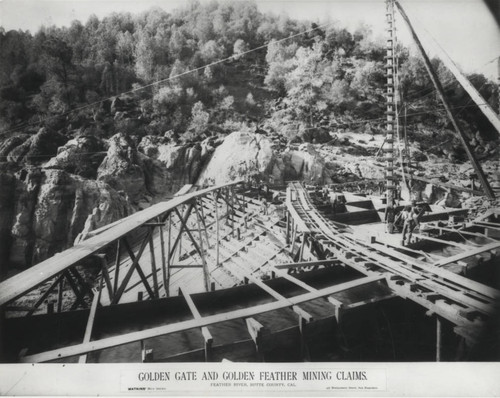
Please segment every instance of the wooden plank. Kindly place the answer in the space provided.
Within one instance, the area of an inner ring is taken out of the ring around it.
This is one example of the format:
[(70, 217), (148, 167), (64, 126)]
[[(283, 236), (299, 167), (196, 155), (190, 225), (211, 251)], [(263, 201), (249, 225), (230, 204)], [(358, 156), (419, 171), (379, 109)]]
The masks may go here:
[(193, 199), (207, 194), (223, 187), (235, 185), (242, 183), (242, 179), (237, 181), (208, 188), (179, 197), (166, 202), (159, 203), (123, 219), (113, 227), (106, 230), (99, 234), (81, 242), (73, 247), (66, 250), (0, 283), (0, 306), (20, 296), (53, 277), (64, 270), (74, 265), (83, 259), (95, 253), (124, 236), (138, 227), (157, 217), (170, 211), (180, 205), (187, 203)]
[[(213, 342), (213, 338), (209, 330), (206, 326), (201, 327), (201, 332), (204, 338), (205, 344), (205, 360), (206, 362), (210, 361), (211, 357), (212, 348)], [(192, 314), (195, 319), (201, 319), (202, 317), (192, 299), (191, 295), (184, 289), (180, 288), (179, 290), (181, 291), (184, 298), (189, 307)]]
[(193, 184), (185, 184), (178, 192), (174, 194), (174, 197), (177, 197), (185, 195), (190, 191), (193, 186)]
[(290, 188), (287, 188), (287, 195), (285, 204), (286, 204), (287, 209), (294, 221), (300, 233), (301, 232), (305, 232), (309, 233), (311, 232), (307, 225), (305, 223), (297, 212), (292, 202), (291, 193)]
[(484, 239), (494, 241), (496, 241), (486, 235), (480, 233), (468, 231), (461, 229), (447, 228), (449, 227), (440, 226), (434, 223), (428, 223), (427, 225), (433, 229), (439, 229), (437, 230), (455, 233), (462, 235), (466, 235), (484, 238)]
[(289, 307), (291, 302), (294, 305), (313, 300), (355, 287), (385, 279), (383, 276), (375, 276), (371, 277), (366, 277), (332, 286), (313, 292), (307, 293), (282, 300), (227, 312), (209, 316), (198, 319), (189, 320), (161, 326), (144, 330), (106, 338), (82, 344), (74, 345), (24, 357), (19, 360), (24, 363), (44, 362), (56, 359), (60, 359), (117, 346), (146, 339), (204, 326), (208, 326), (214, 324), (231, 320), (251, 317), (261, 313), (267, 312), (284, 308)]
[(402, 173), (398, 171), (394, 171), (395, 174), (400, 175), (404, 175), (405, 177), (424, 182), (437, 186), (449, 188), (455, 190), (462, 192), (466, 192), (471, 193), (478, 196), (482, 196), (484, 192), (464, 187), (455, 185), (448, 183), (442, 182), (436, 179), (427, 178), (422, 176), (419, 176), (405, 172), (406, 173)]
[(500, 242), (497, 241), (492, 243), (476, 248), (464, 251), (464, 252), (436, 261), (432, 265), (436, 267), (441, 267), (470, 257), (492, 250), (500, 248)]
[(416, 238), (418, 238), (422, 240), (426, 240), (435, 242), (464, 249), (464, 250), (468, 250), (474, 246), (467, 244), (446, 240), (441, 239), (425, 235), (416, 233), (413, 233), (412, 236)]
[(304, 282), (287, 273), (287, 272), (276, 268), (270, 265), (270, 269), (275, 271), (274, 272), (279, 276), (284, 278), (307, 291), (312, 292), (317, 290)]
[(241, 271), (243, 270), (233, 268), (229, 269), (226, 267), (230, 272), (236, 276), (242, 281), (246, 278), (266, 292), (277, 300), (286, 300), (286, 298), (277, 292), (266, 284), (261, 280), (255, 277), (249, 273)]
[(281, 270), (282, 269), (291, 269), (296, 268), (313, 266), (332, 265), (337, 262), (339, 260), (335, 258), (331, 258), (329, 259), (314, 261), (310, 261), (298, 262), (282, 264), (278, 264), (274, 265), (274, 268)]
[(485, 228), (493, 230), (500, 231), (500, 225), (496, 223), (482, 222), (484, 221), (477, 221), (479, 222), (474, 222), (475, 225)]
[[(85, 335), (84, 333), (83, 343), (86, 343), (90, 341), (96, 313), (102, 290), (102, 278), (101, 278), (99, 287), (99, 291), (94, 293), (94, 296), (90, 310), (86, 326)], [(87, 354), (84, 354), (79, 357), (79, 363), (86, 363), (87, 359)]]

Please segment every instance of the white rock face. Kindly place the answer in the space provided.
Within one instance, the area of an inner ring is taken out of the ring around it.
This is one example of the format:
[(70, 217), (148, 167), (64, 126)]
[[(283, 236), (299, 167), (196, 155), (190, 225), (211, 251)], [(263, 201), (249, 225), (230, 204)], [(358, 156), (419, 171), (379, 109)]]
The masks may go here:
[(273, 142), (266, 136), (259, 134), (247, 132), (235, 132), (226, 137), (224, 141), (215, 151), (211, 159), (203, 169), (197, 182), (199, 184), (219, 184), (241, 179), (247, 179), (251, 176), (259, 175), (261, 180), (276, 184), (281, 184), (285, 181), (300, 179), (308, 183), (330, 183), (329, 171), (322, 156), (312, 144), (303, 144), (296, 150), (287, 150), (279, 155), (273, 148)]
[[(229, 135), (219, 147), (217, 147), (212, 157), (208, 163), (202, 170), (197, 184), (211, 183), (220, 184), (232, 181), (255, 174), (273, 173), (273, 167), (276, 159), (272, 147), (272, 142), (266, 137), (262, 135), (245, 132), (236, 132)], [(275, 174), (280, 175), (278, 167)]]

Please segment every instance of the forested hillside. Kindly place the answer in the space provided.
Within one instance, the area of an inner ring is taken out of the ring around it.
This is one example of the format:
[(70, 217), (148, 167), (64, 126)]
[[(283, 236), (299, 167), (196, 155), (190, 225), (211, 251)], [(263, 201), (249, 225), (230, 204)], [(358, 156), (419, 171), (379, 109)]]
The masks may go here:
[[(190, 141), (204, 135), (225, 134), (244, 127), (272, 129), (290, 139), (298, 135), (307, 140), (328, 140), (327, 132), (332, 130), (366, 128), (376, 131), (383, 127), (384, 93), (384, 39), (373, 39), (368, 26), (360, 26), (354, 33), (342, 28), (340, 23), (317, 27), (314, 23), (261, 14), (253, 2), (191, 3), (183, 9), (168, 13), (160, 9), (153, 9), (140, 15), (114, 14), (100, 20), (94, 16), (83, 22), (75, 21), (68, 27), (47, 26), (34, 33), (19, 31), (0, 31), (1, 132), (5, 138), (20, 133), (34, 133), (42, 126), (68, 135), (80, 128), (100, 137), (109, 137), (118, 132), (136, 135), (162, 135), (171, 129), (181, 140)], [(401, 88), (410, 124), (424, 122), (438, 128), (446, 127), (447, 121), (439, 107), (422, 63), (401, 46), (399, 53)], [(488, 137), (490, 127), (480, 118), (466, 95), (436, 59), (435, 65), (455, 107), (464, 107), (456, 114), (466, 122), (466, 130), (473, 135), (479, 129)], [(104, 100), (125, 92), (128, 112), (112, 120), (106, 117), (110, 102)], [(495, 86), (480, 74), (470, 78), (488, 102), (497, 108)]]

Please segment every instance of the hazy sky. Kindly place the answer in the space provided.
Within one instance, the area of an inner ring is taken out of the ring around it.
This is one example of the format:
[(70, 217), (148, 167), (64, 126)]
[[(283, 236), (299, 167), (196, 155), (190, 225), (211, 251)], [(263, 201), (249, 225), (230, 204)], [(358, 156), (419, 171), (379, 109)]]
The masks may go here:
[[(497, 70), (496, 57), (500, 56), (500, 29), (482, 0), (400, 0), (412, 20), (417, 20), (440, 44), (465, 72), (480, 72), (496, 80)], [(187, 1), (177, 0), (0, 0), (0, 25), (7, 30), (14, 29), (28, 29), (34, 33), (42, 24), (67, 25), (76, 18), (83, 22), (92, 14), (102, 17), (112, 12), (128, 11), (134, 14), (158, 5), (168, 11), (185, 5)], [(349, 27), (354, 28), (362, 22), (372, 25), (375, 34), (383, 35), (385, 26), (385, 0), (256, 0), (259, 7), (263, 12), (284, 13), (293, 18), (313, 20), (323, 22), (330, 20), (338, 20)], [(406, 43), (410, 42), (406, 27), (401, 21), (401, 17), (397, 16), (400, 40)]]

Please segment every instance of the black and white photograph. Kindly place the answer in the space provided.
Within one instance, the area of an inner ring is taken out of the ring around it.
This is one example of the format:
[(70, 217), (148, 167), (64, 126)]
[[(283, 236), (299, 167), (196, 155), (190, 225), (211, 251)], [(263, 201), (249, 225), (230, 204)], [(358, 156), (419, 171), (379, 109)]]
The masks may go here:
[(500, 396), (500, 119), (500, 2), (496, 0), (142, 0), (1, 0), (0, 5), (0, 395), (163, 395)]

